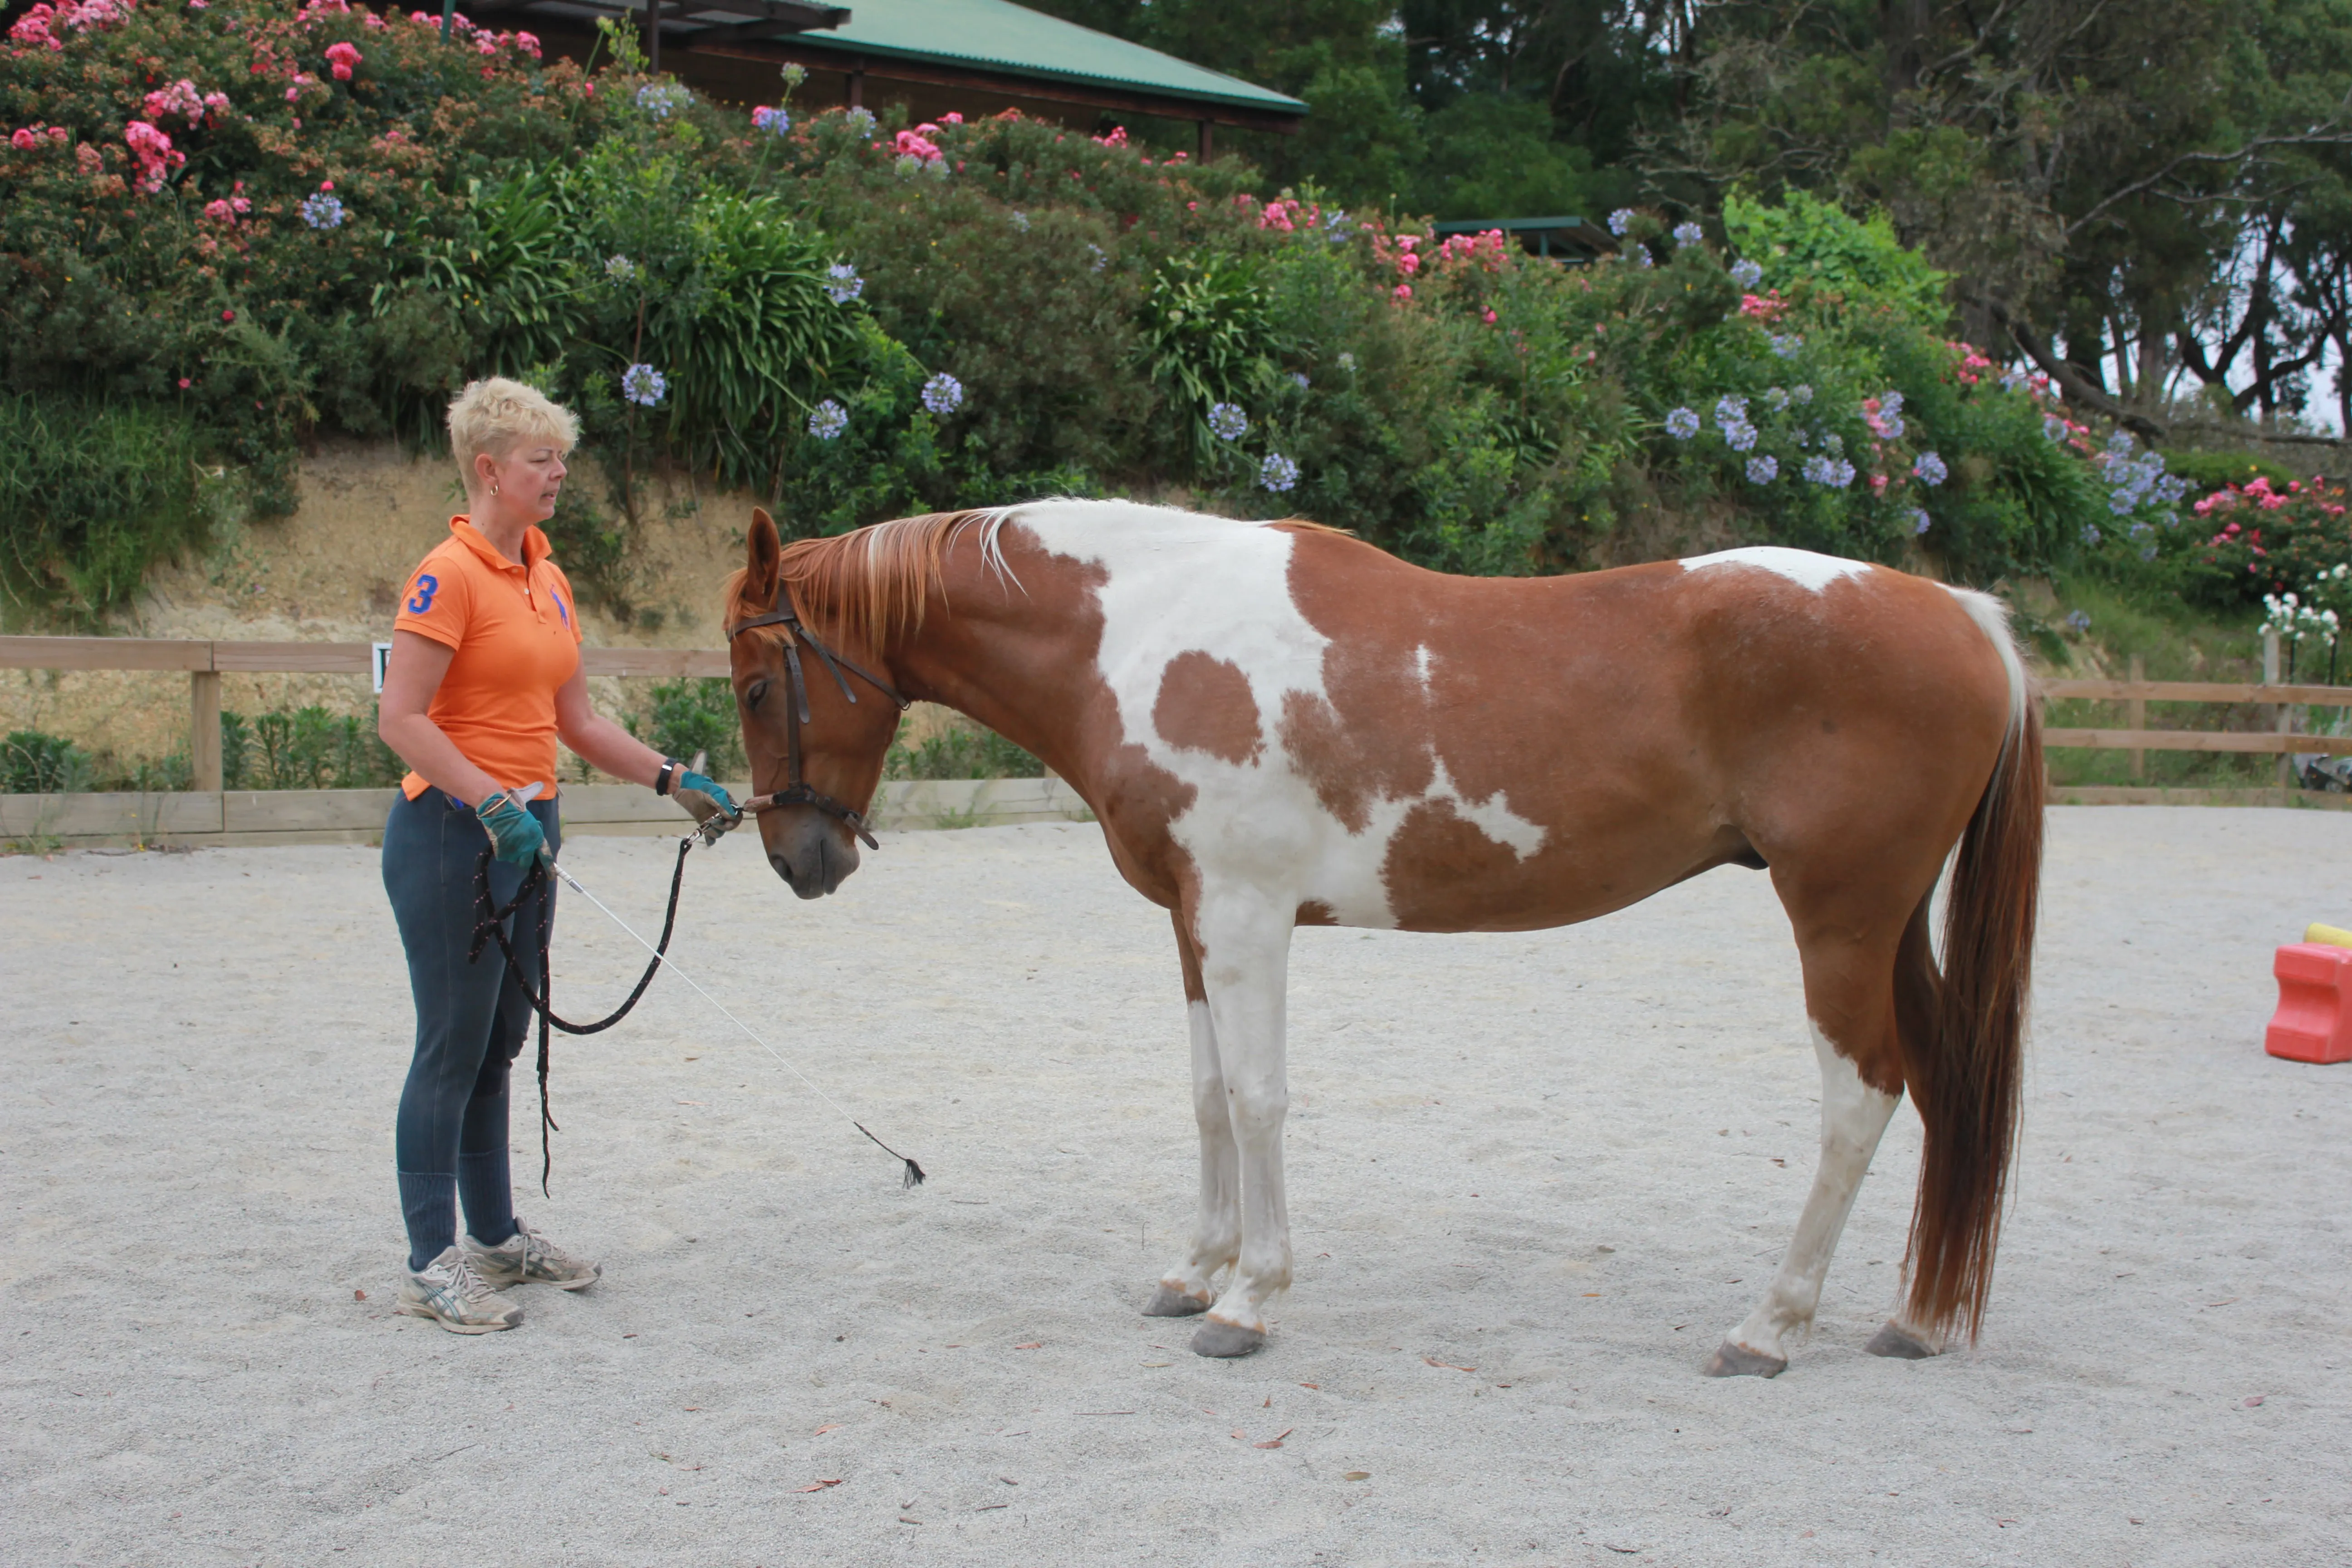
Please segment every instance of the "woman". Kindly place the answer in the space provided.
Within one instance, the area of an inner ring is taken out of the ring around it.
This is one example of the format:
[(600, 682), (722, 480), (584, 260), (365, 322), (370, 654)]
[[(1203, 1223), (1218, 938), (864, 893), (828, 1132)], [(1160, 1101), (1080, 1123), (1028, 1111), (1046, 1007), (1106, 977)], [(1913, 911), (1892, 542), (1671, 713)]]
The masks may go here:
[[(539, 1281), (574, 1290), (594, 1282), (602, 1269), (550, 1243), (514, 1216), (509, 1167), (509, 1071), (533, 1019), (524, 991), (537, 991), (539, 953), (553, 916), (553, 884), (546, 881), (513, 917), (511, 935), (522, 973), (513, 981), (495, 943), (468, 963), (476, 916), (476, 868), (485, 847), (493, 850), (489, 886), (502, 906), (516, 896), (528, 867), (558, 852), (557, 741), (604, 772), (675, 795), (699, 821), (737, 808), (719, 784), (646, 746), (590, 706), (572, 589), (538, 524), (551, 517), (578, 428), (573, 415), (523, 384), (494, 377), (468, 384), (448, 409), (448, 433), (467, 495), (467, 511), (450, 519), (450, 537), (426, 554), (403, 592), (380, 706), (380, 735), (411, 766), (384, 832), (382, 870), (407, 958), (417, 1019), (415, 1053), (397, 1115), (396, 1163), (410, 1252), (395, 1310), (467, 1334), (513, 1328), (521, 1313), (497, 1288)], [(457, 1235), (456, 1206), (462, 1200), (467, 1234)]]

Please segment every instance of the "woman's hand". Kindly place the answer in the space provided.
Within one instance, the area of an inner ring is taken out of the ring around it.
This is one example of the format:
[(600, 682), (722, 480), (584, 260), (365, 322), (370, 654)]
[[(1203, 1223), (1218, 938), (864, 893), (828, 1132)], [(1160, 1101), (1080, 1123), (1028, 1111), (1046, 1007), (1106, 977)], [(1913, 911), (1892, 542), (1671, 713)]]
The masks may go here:
[(551, 864), (552, 858), (546, 850), (544, 832), (538, 821), (509, 791), (499, 790), (476, 809), (478, 817), (490, 839), (494, 857), (502, 863), (527, 868), (535, 860), (541, 864)]
[(742, 813), (725, 788), (700, 773), (685, 769), (677, 778), (671, 793), (699, 824), (708, 827), (715, 818), (723, 816), (728, 820), (709, 836), (713, 838), (740, 823)]

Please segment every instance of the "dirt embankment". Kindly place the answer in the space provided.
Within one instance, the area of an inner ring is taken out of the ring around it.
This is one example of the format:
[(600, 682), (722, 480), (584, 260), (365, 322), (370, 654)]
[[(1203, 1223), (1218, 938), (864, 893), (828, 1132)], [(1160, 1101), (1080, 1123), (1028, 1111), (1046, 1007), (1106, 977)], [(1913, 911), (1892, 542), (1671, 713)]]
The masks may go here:
[[(415, 458), (389, 444), (327, 443), (302, 464), (298, 510), (287, 519), (225, 527), (208, 552), (159, 571), (134, 605), (111, 619), (106, 631), (131, 637), (367, 642), (389, 637), (399, 588), (420, 557), (446, 534), (447, 516), (464, 504), (455, 471), (445, 458)], [(590, 605), (581, 606), (587, 640), (600, 646), (710, 647), (720, 641), (717, 594), (725, 574), (739, 563), (750, 498), (655, 483), (642, 514), (634, 588), (640, 612), (626, 626)], [(37, 727), (124, 759), (155, 759), (187, 747), (187, 679), (173, 674), (0, 670), (0, 732)], [(367, 680), (352, 676), (229, 675), (224, 679), (223, 706), (247, 714), (317, 702), (338, 713), (368, 710), (373, 700)], [(609, 712), (624, 710), (635, 682), (599, 680), (598, 700)]]

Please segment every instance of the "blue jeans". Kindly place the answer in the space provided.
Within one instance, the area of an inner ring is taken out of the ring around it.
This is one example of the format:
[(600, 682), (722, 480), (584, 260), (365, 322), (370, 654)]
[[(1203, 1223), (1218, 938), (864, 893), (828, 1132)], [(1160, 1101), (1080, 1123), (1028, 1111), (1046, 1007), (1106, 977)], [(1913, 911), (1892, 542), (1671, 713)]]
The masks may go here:
[[(397, 801), (387, 818), (382, 854), (383, 876), (406, 955), (416, 1016), (415, 1052), (399, 1105), (394, 1142), (412, 1269), (423, 1268), (455, 1240), (456, 1200), (462, 1195), (469, 1234), (495, 1247), (515, 1234), (508, 1160), (509, 1068), (531, 1034), (534, 1016), (494, 942), (471, 963), (467, 960), (476, 920), (476, 868), (488, 839), (473, 811), (430, 787), (415, 798)], [(554, 918), (552, 879), (505, 923), (527, 987), (535, 994), (540, 983), (540, 951)], [(488, 868), (491, 890), (501, 907), (517, 894), (524, 871), (493, 860)], [(556, 800), (540, 800), (527, 806), (541, 824), (551, 853), (560, 849), (560, 816)]]

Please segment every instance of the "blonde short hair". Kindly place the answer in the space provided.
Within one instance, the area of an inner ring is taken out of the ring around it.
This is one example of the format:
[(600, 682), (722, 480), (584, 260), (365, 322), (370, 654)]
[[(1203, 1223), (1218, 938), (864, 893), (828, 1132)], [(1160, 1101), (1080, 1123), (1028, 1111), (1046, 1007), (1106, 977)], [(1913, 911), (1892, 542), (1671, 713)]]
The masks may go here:
[(578, 440), (578, 420), (572, 413), (527, 384), (508, 378), (493, 376), (469, 383), (450, 404), (446, 421), (453, 454), (467, 484), (472, 484), (475, 457), (484, 454), (501, 458), (532, 437), (550, 439), (568, 451)]

